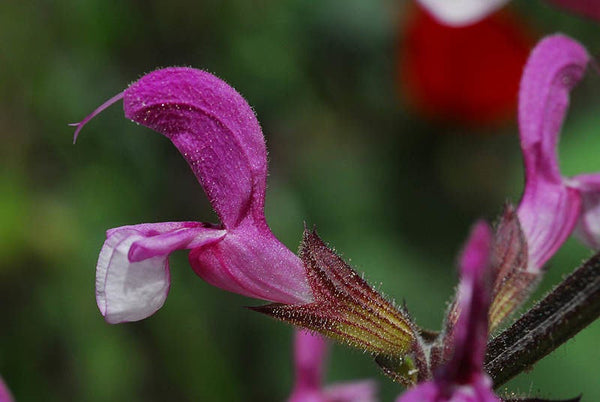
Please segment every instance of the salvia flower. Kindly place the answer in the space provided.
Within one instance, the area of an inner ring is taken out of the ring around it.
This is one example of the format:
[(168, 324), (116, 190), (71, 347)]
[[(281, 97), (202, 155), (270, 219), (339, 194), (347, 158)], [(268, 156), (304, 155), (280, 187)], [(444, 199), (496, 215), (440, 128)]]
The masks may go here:
[(569, 92), (583, 77), (590, 57), (585, 49), (577, 42), (563, 35), (553, 35), (542, 40), (533, 51), (524, 70), (519, 97), (519, 123), (521, 143), (524, 158), (526, 181), (524, 193), (517, 212), (529, 246), (529, 270), (538, 270), (556, 251), (572, 231), (575, 224), (579, 222), (581, 238), (588, 245), (598, 249), (600, 245), (600, 221), (595, 208), (600, 191), (600, 174), (587, 174), (565, 179), (560, 172), (557, 151), (559, 136), (569, 103)]
[[(567, 179), (561, 176), (556, 152), (559, 134), (568, 105), (569, 92), (583, 76), (590, 57), (580, 44), (564, 36), (558, 35), (544, 39), (533, 51), (524, 69), (519, 96), (519, 122), (526, 177), (525, 191), (517, 209), (508, 205), (494, 233), (484, 221), (475, 224), (459, 263), (461, 277), (457, 293), (440, 334), (419, 328), (404, 308), (397, 307), (380, 294), (312, 231), (305, 229), (299, 259), (273, 236), (264, 217), (267, 160), (263, 135), (252, 109), (234, 89), (209, 73), (189, 68), (169, 68), (149, 73), (104, 104), (77, 125), (75, 136), (92, 117), (122, 98), (126, 117), (165, 135), (176, 146), (191, 167), (221, 221), (216, 225), (194, 222), (170, 222), (125, 226), (109, 230), (97, 264), (96, 293), (99, 309), (109, 323), (143, 319), (162, 307), (169, 289), (169, 253), (188, 248), (191, 268), (209, 283), (229, 291), (275, 303), (253, 308), (276, 318), (319, 333), (370, 353), (386, 375), (412, 388), (396, 402), (492, 402), (500, 400), (492, 391), (492, 382), (482, 368), (488, 334), (524, 300), (541, 275), (543, 264), (553, 255), (577, 225), (584, 242), (596, 247), (600, 244), (600, 195), (600, 174), (582, 175)], [(296, 340), (296, 384), (290, 402), (373, 401), (375, 388), (368, 382), (323, 389), (321, 383), (325, 344), (319, 336), (299, 331)]]
[[(471, 24), (476, 22), (497, 10), (509, 2), (508, 0), (416, 0), (425, 8), (438, 20), (443, 23), (452, 26), (462, 26)], [(552, 3), (565, 9), (593, 19), (600, 20), (600, 2), (593, 0), (548, 0)]]
[[(525, 190), (518, 209), (508, 205), (493, 234), (490, 249), (491, 306), (484, 309), (488, 316), (490, 330), (494, 331), (527, 299), (543, 274), (542, 267), (572, 233), (578, 220), (588, 243), (595, 239), (593, 229), (600, 227), (595, 200), (599, 199), (600, 175), (585, 175), (565, 180), (559, 173), (556, 151), (558, 136), (568, 104), (569, 92), (582, 77), (589, 59), (586, 51), (576, 42), (562, 35), (545, 38), (534, 50), (525, 67), (519, 95), (519, 121), (526, 176)], [(408, 386), (431, 379), (435, 370), (450, 359), (454, 350), (453, 334), (460, 326), (457, 321), (463, 316), (460, 293), (449, 309), (443, 332), (439, 336), (420, 329), (405, 310), (397, 308), (372, 289), (363, 279), (313, 232), (305, 231), (300, 253), (314, 297), (314, 302), (302, 304), (275, 303), (255, 309), (281, 320), (315, 331), (370, 353), (386, 374)]]
[(475, 225), (467, 242), (460, 261), (460, 273), (461, 277), (458, 292), (459, 317), (445, 346), (451, 351), (451, 358), (443, 365), (437, 369), (432, 380), (421, 383), (398, 398), (395, 402), (500, 402), (499, 398), (493, 393), (491, 380), (483, 370), (483, 363), (488, 333), (488, 309), (490, 302), (490, 285), (491, 275), (490, 265), (492, 238), (492, 231), (486, 223), (480, 222)]
[(250, 297), (289, 304), (311, 302), (312, 296), (302, 261), (273, 236), (265, 220), (264, 205), (267, 170), (266, 147), (261, 129), (253, 111), (240, 94), (222, 80), (206, 72), (190, 68), (167, 68), (145, 75), (120, 94), (108, 101), (77, 125), (75, 139), (83, 125), (111, 104), (123, 98), (125, 116), (135, 122), (155, 130), (169, 138), (187, 161), (207, 195), (221, 222), (219, 226), (196, 222), (168, 222), (125, 226), (109, 230), (98, 260), (96, 275), (96, 295), (98, 307), (108, 323), (143, 320), (159, 309), (165, 301), (170, 286), (168, 256), (174, 250), (189, 249), (189, 261), (194, 271), (212, 285)]
[(327, 352), (327, 342), (319, 335), (303, 330), (297, 330), (295, 334), (294, 347), (295, 377), (295, 385), (288, 402), (375, 402), (377, 398), (377, 391), (375, 383), (370, 380), (366, 380), (355, 382), (335, 384), (326, 387), (322, 386), (323, 370)]
[(570, 91), (583, 77), (590, 57), (584, 48), (577, 42), (563, 35), (553, 35), (542, 40), (533, 50), (524, 69), (521, 81), (519, 97), (519, 122), (520, 140), (525, 166), (525, 188), (518, 208), (508, 207), (497, 229), (493, 266), (496, 274), (494, 289), (494, 299), (490, 313), (491, 326), (495, 327), (515, 310), (528, 296), (533, 285), (538, 282), (543, 273), (543, 266), (555, 253), (574, 230), (583, 242), (593, 248), (600, 249), (600, 174), (587, 174), (566, 178), (561, 175), (557, 153), (560, 131), (568, 108)]

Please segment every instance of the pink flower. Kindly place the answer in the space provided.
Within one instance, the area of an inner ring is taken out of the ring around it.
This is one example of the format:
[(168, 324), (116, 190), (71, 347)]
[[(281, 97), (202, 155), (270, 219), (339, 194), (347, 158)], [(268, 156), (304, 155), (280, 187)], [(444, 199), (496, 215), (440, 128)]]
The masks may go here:
[(526, 64), (521, 80), (519, 98), (519, 117), (520, 139), (525, 168), (525, 186), (522, 198), (516, 212), (509, 206), (498, 226), (493, 265), (496, 275), (490, 317), (492, 331), (496, 328), (518, 308), (529, 296), (543, 274), (542, 266), (551, 258), (573, 231), (591, 248), (600, 248), (600, 174), (588, 174), (567, 178), (561, 176), (556, 149), (562, 124), (569, 104), (569, 92), (582, 78), (590, 58), (585, 49), (577, 42), (563, 35), (554, 35), (543, 39), (533, 50)]
[[(441, 22), (451, 26), (459, 26), (468, 25), (476, 22), (497, 10), (510, 1), (508, 0), (418, 0), (433, 16)], [(551, 2), (573, 12), (581, 14), (587, 17), (600, 20), (600, 2), (593, 0), (548, 0)]]
[(492, 238), (491, 228), (484, 222), (480, 222), (475, 225), (467, 242), (460, 263), (461, 278), (459, 286), (458, 300), (460, 315), (451, 335), (452, 355), (449, 361), (436, 372), (433, 379), (419, 384), (398, 398), (395, 402), (500, 402), (499, 398), (493, 393), (491, 380), (483, 370), (483, 363), (488, 334), (488, 309), (490, 305), (490, 290), (491, 280), (490, 261)]
[(313, 299), (302, 262), (273, 235), (264, 219), (264, 204), (267, 170), (266, 149), (261, 129), (252, 109), (239, 93), (223, 81), (206, 72), (189, 68), (167, 68), (147, 74), (101, 106), (78, 125), (74, 138), (89, 120), (116, 101), (123, 99), (125, 116), (135, 122), (155, 130), (169, 138), (185, 158), (204, 190), (221, 221), (220, 226), (196, 222), (168, 222), (125, 226), (109, 230), (98, 260), (96, 275), (96, 296), (99, 309), (109, 323), (141, 320), (153, 314), (164, 304), (170, 286), (168, 256), (174, 250), (189, 249), (189, 261), (195, 272), (212, 285), (250, 297), (289, 304), (309, 302)]
[(8, 388), (1, 377), (0, 378), (0, 402), (13, 402), (14, 400)]
[(562, 124), (569, 104), (569, 92), (582, 78), (590, 58), (585, 49), (577, 42), (563, 35), (553, 35), (542, 40), (533, 51), (525, 67), (521, 83), (519, 98), (519, 121), (521, 144), (524, 158), (526, 181), (524, 193), (517, 211), (518, 217), (528, 245), (528, 271), (536, 273), (563, 243), (577, 225), (579, 237), (588, 245), (594, 248), (600, 248), (600, 174), (587, 174), (565, 179), (560, 172), (556, 149)]
[(324, 339), (319, 335), (311, 333), (305, 330), (297, 330), (295, 335), (294, 350), (294, 356), (296, 377), (294, 388), (288, 402), (376, 402), (376, 387), (373, 381), (368, 380), (357, 382), (337, 384), (322, 388), (323, 368), (327, 351), (327, 345)]

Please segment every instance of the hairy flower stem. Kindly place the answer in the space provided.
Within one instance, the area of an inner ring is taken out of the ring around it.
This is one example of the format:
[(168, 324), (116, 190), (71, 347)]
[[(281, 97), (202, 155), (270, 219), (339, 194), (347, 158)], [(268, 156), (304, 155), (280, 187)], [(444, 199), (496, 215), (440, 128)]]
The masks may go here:
[(548, 295), (512, 325), (488, 343), (485, 365), (485, 369), (493, 379), (494, 387), (499, 387), (518, 374), (529, 367), (564, 343), (600, 316), (600, 253), (598, 253), (571, 274)]

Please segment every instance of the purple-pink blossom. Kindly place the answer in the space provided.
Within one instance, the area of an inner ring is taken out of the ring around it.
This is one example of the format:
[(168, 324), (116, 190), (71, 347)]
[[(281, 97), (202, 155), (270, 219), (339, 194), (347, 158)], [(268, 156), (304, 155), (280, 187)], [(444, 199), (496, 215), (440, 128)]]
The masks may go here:
[[(492, 391), (490, 379), (483, 370), (483, 361), (488, 334), (490, 299), (490, 281), (494, 281), (496, 288), (492, 306), (491, 323), (494, 327), (521, 303), (530, 292), (531, 286), (542, 272), (542, 266), (560, 247), (577, 226), (578, 234), (586, 244), (597, 249), (600, 244), (600, 174), (586, 174), (567, 179), (561, 175), (558, 161), (557, 148), (560, 131), (568, 108), (570, 91), (582, 78), (590, 59), (585, 49), (577, 42), (563, 35), (553, 35), (542, 40), (531, 53), (522, 76), (519, 98), (519, 123), (521, 143), (524, 159), (526, 180), (524, 193), (516, 212), (518, 223), (514, 219), (514, 211), (510, 208), (501, 221), (493, 243), (489, 228), (483, 222), (476, 225), (461, 259), (461, 278), (456, 309), (459, 315), (455, 325), (446, 329), (444, 347), (448, 344), (451, 353), (447, 362), (435, 371), (433, 380), (422, 383), (399, 398), (396, 402), (486, 402), (499, 401)], [(491, 258), (490, 244), (494, 244), (494, 252), (501, 251), (501, 266), (489, 264), (498, 264), (498, 254)], [(521, 245), (527, 249), (522, 253)]]
[(490, 263), (492, 239), (491, 228), (484, 222), (478, 222), (474, 227), (464, 249), (460, 262), (460, 280), (458, 294), (458, 303), (460, 315), (453, 329), (449, 340), (452, 347), (452, 354), (449, 361), (437, 370), (432, 380), (417, 385), (398, 398), (395, 402), (501, 402), (493, 392), (491, 378), (483, 371), (483, 363), (488, 334), (488, 310), (490, 305), (491, 277)]
[(563, 35), (553, 35), (542, 40), (533, 51), (527, 63), (522, 77), (519, 98), (519, 123), (521, 143), (524, 159), (526, 180), (524, 193), (517, 210), (518, 217), (528, 245), (528, 271), (539, 272), (542, 266), (557, 250), (573, 231), (577, 223), (579, 237), (590, 247), (600, 248), (600, 174), (587, 174), (566, 178), (561, 175), (557, 152), (559, 136), (569, 103), (569, 93), (584, 75), (590, 57), (585, 49), (577, 42)]
[(369, 380), (335, 384), (326, 387), (322, 385), (327, 351), (327, 343), (321, 335), (311, 333), (305, 330), (297, 330), (295, 334), (294, 345), (295, 385), (287, 402), (375, 402), (377, 391), (375, 383)]
[(195, 272), (212, 285), (250, 297), (291, 304), (312, 301), (312, 295), (301, 260), (280, 242), (270, 231), (264, 216), (264, 205), (267, 170), (266, 146), (260, 126), (252, 109), (239, 93), (222, 80), (206, 72), (190, 68), (167, 68), (147, 74), (101, 106), (77, 126), (75, 139), (84, 124), (112, 103), (123, 99), (125, 116), (135, 122), (159, 132), (171, 140), (189, 164), (208, 197), (221, 222), (216, 225), (194, 222), (171, 222), (131, 225), (110, 229), (98, 260), (96, 275), (96, 296), (99, 309), (109, 323), (141, 320), (154, 313), (164, 304), (170, 285), (168, 257), (174, 250), (189, 249), (189, 261)]
[(493, 266), (496, 276), (490, 317), (492, 329), (496, 328), (526, 300), (543, 274), (543, 266), (556, 252), (574, 231), (589, 247), (600, 249), (600, 174), (586, 174), (568, 178), (562, 176), (559, 165), (557, 150), (561, 128), (568, 108), (570, 92), (583, 76), (590, 58), (586, 50), (577, 42), (563, 35), (553, 35), (541, 40), (531, 53), (525, 66), (520, 85), (518, 123), (525, 170), (525, 187), (518, 208), (508, 206), (497, 227)]
[[(600, 248), (600, 174), (587, 174), (565, 179), (560, 173), (556, 150), (571, 91), (584, 75), (590, 56), (578, 42), (559, 34), (542, 40), (531, 54), (524, 71), (519, 94), (519, 124), (526, 179), (524, 193), (517, 210), (509, 208), (494, 237), (489, 226), (481, 221), (475, 225), (460, 260), (460, 281), (457, 299), (450, 311), (445, 329), (434, 344), (425, 344), (409, 316), (382, 298), (313, 232), (306, 231), (301, 255), (305, 264), (272, 234), (263, 215), (267, 172), (266, 146), (260, 126), (249, 104), (229, 84), (206, 72), (189, 68), (167, 68), (147, 74), (78, 123), (75, 138), (89, 120), (116, 101), (123, 99), (125, 116), (168, 137), (187, 161), (221, 221), (217, 225), (190, 221), (128, 225), (108, 230), (99, 256), (96, 271), (96, 296), (99, 309), (109, 324), (144, 319), (158, 310), (164, 303), (170, 286), (169, 255), (176, 250), (189, 250), (189, 263), (197, 274), (212, 285), (250, 297), (276, 302), (257, 309), (289, 322), (344, 339), (374, 354), (383, 369), (405, 377), (408, 384), (423, 381), (400, 398), (396, 402), (498, 402), (491, 381), (482, 368), (491, 317), (492, 328), (509, 315), (528, 294), (542, 267), (576, 228), (579, 235), (591, 247)], [(376, 389), (371, 381), (323, 387), (322, 383), (326, 344), (320, 336), (299, 330), (295, 342), (296, 381), (289, 402), (374, 402)], [(504, 264), (495, 265), (499, 253)], [(494, 308), (502, 310), (494, 320)]]

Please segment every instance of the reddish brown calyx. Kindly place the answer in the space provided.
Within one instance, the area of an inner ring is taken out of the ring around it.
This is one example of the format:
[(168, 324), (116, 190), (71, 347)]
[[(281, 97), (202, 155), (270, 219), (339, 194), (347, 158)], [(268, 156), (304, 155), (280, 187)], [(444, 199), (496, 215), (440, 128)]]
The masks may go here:
[(402, 362), (402, 382), (413, 383), (417, 380), (418, 370), (412, 362), (413, 349), (419, 349), (416, 335), (418, 331), (406, 311), (399, 309), (370, 287), (366, 281), (322, 241), (314, 231), (305, 230), (299, 255), (303, 262), (315, 301), (307, 304), (292, 305), (275, 303), (251, 309), (297, 326), (309, 329), (377, 356)]

